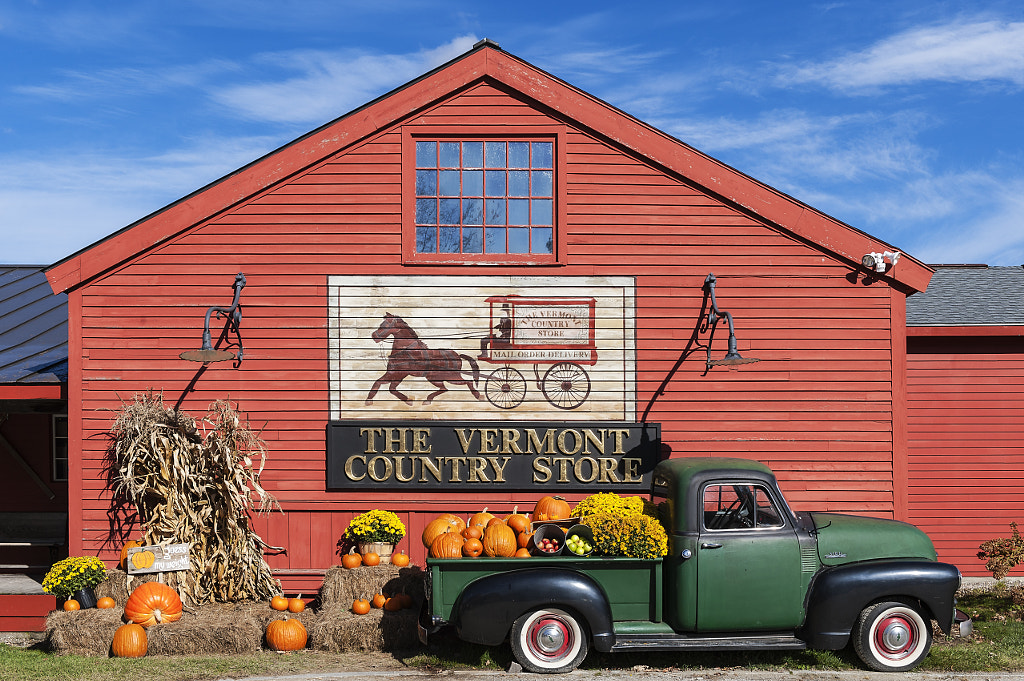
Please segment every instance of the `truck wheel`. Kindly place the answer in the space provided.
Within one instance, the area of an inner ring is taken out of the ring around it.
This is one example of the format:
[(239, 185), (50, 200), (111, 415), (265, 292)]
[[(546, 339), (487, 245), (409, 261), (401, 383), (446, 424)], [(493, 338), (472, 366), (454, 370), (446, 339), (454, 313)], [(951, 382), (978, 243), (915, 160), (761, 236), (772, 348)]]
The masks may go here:
[(523, 668), (533, 673), (563, 673), (572, 671), (582, 662), (588, 652), (587, 631), (574, 615), (560, 609), (550, 608), (532, 611), (518, 618), (512, 627), (511, 642), (514, 655)]
[(929, 651), (932, 641), (932, 632), (930, 624), (915, 608), (905, 603), (892, 601), (875, 604), (864, 609), (859, 616), (853, 632), (853, 648), (860, 658), (871, 670), (893, 672), (911, 670), (920, 664)]

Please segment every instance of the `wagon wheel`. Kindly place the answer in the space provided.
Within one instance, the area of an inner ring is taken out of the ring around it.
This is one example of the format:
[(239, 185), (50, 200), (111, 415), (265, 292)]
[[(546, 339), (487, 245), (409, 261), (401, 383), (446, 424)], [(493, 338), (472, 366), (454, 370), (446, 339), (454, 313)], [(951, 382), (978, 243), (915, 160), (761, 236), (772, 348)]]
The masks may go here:
[(523, 402), (526, 393), (527, 385), (525, 378), (518, 370), (506, 366), (495, 370), (487, 378), (485, 385), (485, 395), (491, 404), (502, 409), (513, 409)]
[(570, 362), (561, 362), (550, 367), (545, 373), (540, 386), (545, 398), (554, 406), (561, 409), (574, 409), (582, 405), (589, 396), (591, 386), (589, 378), (585, 370), (580, 365)]

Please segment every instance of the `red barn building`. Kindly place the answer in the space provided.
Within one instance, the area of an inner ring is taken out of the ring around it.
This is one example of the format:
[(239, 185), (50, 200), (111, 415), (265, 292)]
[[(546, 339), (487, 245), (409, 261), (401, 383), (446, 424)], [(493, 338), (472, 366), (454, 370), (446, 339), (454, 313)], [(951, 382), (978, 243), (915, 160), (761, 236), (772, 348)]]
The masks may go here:
[[(112, 531), (110, 493), (103, 481), (106, 435), (121, 399), (150, 388), (197, 417), (216, 399), (231, 398), (262, 428), (271, 452), (261, 480), (284, 509), (256, 521), (262, 539), (287, 551), (267, 558), (288, 591), (314, 591), (325, 568), (338, 561), (336, 545), (352, 515), (377, 507), (399, 512), (410, 532), (402, 547), (422, 560), (418, 538), (426, 521), (440, 512), (509, 511), (553, 492), (575, 499), (596, 491), (643, 492), (644, 475), (658, 456), (733, 455), (761, 460), (775, 469), (793, 506), (919, 520), (909, 477), (916, 472), (907, 426), (906, 297), (927, 287), (933, 270), (906, 255), (878, 271), (862, 266), (862, 256), (892, 248), (689, 147), (484, 41), (454, 61), (344, 116), (52, 266), (46, 273), (55, 291), (68, 294), (70, 321), (70, 551), (114, 559), (124, 538)], [(239, 330), (245, 353), (239, 361), (198, 364), (179, 357), (199, 345), (205, 308), (230, 304), (237, 273), (244, 273)], [(718, 364), (732, 343), (733, 363)], [(977, 563), (957, 561), (966, 573)]]

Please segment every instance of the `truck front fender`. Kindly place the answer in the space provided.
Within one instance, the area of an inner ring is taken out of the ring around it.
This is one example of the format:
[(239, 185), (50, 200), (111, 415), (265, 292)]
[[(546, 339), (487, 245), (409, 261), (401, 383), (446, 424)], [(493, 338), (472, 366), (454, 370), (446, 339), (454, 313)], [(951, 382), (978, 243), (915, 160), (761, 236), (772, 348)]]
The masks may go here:
[(453, 606), (452, 619), (459, 637), (466, 641), (486, 645), (499, 645), (506, 639), (516, 619), (528, 612), (543, 607), (558, 607), (578, 614), (588, 627), (596, 650), (607, 653), (614, 643), (613, 623), (609, 602), (603, 590), (593, 579), (577, 571), (555, 568), (531, 568), (487, 575), (472, 582), (465, 587)]
[(813, 580), (807, 598), (807, 618), (797, 634), (810, 648), (836, 650), (845, 647), (857, 618), (862, 609), (874, 602), (887, 599), (919, 601), (930, 613), (945, 634), (950, 632), (955, 612), (954, 595), (960, 583), (960, 573), (954, 565), (926, 561), (902, 560), (883, 561), (848, 564), (822, 570)]

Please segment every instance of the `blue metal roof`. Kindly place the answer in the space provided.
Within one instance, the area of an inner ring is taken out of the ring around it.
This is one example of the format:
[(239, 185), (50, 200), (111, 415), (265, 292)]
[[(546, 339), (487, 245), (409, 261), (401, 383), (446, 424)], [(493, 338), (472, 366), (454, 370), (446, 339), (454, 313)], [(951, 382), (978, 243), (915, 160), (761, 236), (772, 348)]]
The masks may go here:
[(0, 265), (0, 384), (38, 384), (67, 382), (68, 372), (68, 311), (66, 294), (54, 294), (45, 275), (43, 266)]

